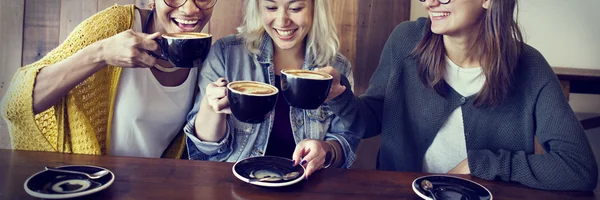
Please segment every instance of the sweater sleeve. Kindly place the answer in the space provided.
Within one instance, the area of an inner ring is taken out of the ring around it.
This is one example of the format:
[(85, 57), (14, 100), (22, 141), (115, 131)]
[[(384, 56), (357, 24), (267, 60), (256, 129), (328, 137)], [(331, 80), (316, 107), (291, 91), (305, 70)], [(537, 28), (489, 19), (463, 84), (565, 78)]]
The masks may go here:
[(56, 105), (41, 113), (34, 115), (33, 108), (33, 90), (38, 72), (44, 67), (54, 64), (63, 60), (89, 45), (98, 41), (109, 37), (132, 27), (134, 5), (128, 6), (114, 6), (96, 14), (85, 20), (74, 29), (64, 42), (50, 52), (40, 60), (29, 65), (19, 68), (13, 78), (2, 102), (1, 109), (2, 116), (6, 120), (9, 130), (12, 144), (14, 149), (44, 151), (59, 151), (57, 147), (59, 131), (63, 127), (59, 127), (57, 121), (64, 116), (58, 116), (60, 112)]
[(352, 132), (363, 138), (369, 138), (380, 134), (384, 103), (384, 99), (387, 92), (387, 86), (391, 73), (395, 73), (394, 68), (398, 66), (399, 61), (405, 58), (407, 53), (404, 51), (411, 51), (410, 47), (402, 48), (413, 41), (407, 41), (414, 37), (404, 37), (407, 35), (418, 35), (422, 29), (415, 28), (413, 23), (409, 22), (405, 22), (398, 25), (394, 30), (386, 42), (380, 58), (378, 67), (370, 79), (369, 86), (365, 93), (359, 97), (354, 96), (353, 92), (348, 88), (342, 94), (327, 103), (344, 124)]
[(535, 133), (547, 153), (541, 154), (529, 154), (523, 151), (512, 152), (505, 150), (499, 150), (495, 152), (488, 150), (472, 150), (468, 152), (469, 165), (472, 175), (489, 180), (498, 179), (517, 182), (535, 188), (553, 190), (574, 190), (591, 191), (596, 187), (598, 176), (597, 165), (584, 131), (565, 98), (557, 79), (553, 76), (539, 91), (535, 105)]

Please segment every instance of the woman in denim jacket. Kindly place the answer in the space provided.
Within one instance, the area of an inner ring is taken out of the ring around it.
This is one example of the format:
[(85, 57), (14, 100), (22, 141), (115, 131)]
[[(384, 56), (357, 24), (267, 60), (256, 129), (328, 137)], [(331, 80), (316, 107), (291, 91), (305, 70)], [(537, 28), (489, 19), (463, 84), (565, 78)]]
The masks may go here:
[(274, 110), (266, 120), (259, 124), (249, 124), (238, 121), (230, 112), (226, 85), (228, 81), (249, 80), (268, 83), (280, 88), (279, 72), (284, 69), (302, 69), (313, 70), (319, 67), (331, 66), (335, 68), (352, 83), (351, 66), (347, 59), (338, 53), (339, 43), (328, 0), (309, 0), (303, 1), (281, 0), (248, 0), (243, 24), (238, 28), (239, 34), (227, 36), (216, 41), (201, 71), (199, 87), (203, 89), (198, 95), (194, 107), (188, 116), (188, 122), (184, 130), (188, 136), (187, 143), (190, 159), (235, 162), (249, 157), (270, 155), (290, 158), (294, 160), (294, 165), (301, 164), (307, 167), (306, 177), (313, 172), (324, 167), (350, 167), (356, 158), (355, 150), (359, 140), (343, 126), (339, 120), (325, 104), (315, 110), (305, 110), (288, 106), (280, 93)]

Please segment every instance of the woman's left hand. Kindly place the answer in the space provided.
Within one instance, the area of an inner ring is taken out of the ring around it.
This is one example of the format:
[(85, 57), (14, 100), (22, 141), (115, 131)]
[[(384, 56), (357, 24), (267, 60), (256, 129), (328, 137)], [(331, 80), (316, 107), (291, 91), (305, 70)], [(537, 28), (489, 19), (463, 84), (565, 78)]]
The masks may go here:
[(294, 166), (300, 164), (305, 166), (306, 172), (305, 178), (307, 179), (309, 175), (318, 170), (323, 168), (327, 151), (330, 150), (330, 146), (324, 141), (317, 140), (311, 139), (305, 139), (297, 144), (292, 157), (294, 161)]

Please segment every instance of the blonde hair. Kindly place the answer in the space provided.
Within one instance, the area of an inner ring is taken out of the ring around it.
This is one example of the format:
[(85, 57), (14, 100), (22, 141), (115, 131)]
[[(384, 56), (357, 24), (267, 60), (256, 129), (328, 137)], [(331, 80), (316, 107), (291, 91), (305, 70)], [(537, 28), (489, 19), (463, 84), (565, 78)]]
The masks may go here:
[[(320, 66), (324, 66), (328, 65), (334, 61), (339, 49), (339, 41), (335, 24), (330, 7), (329, 0), (313, 0), (314, 4), (313, 9), (313, 23), (309, 33), (307, 34), (306, 47), (307, 54), (312, 55), (313, 59), (312, 63), (309, 64)], [(238, 32), (238, 37), (241, 37), (244, 41), (248, 50), (255, 55), (259, 54), (259, 47), (264, 37), (268, 36), (265, 32), (261, 16), (260, 0), (248, 0), (246, 3), (246, 8), (243, 21), (241, 26), (237, 28)]]

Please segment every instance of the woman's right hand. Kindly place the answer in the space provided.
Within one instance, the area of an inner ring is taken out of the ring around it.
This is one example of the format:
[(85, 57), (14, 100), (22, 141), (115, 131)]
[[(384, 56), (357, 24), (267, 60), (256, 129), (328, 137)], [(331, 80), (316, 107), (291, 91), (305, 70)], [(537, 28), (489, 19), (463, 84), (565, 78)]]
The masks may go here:
[(159, 47), (154, 39), (160, 37), (161, 33), (157, 32), (152, 34), (148, 34), (140, 32), (136, 32), (130, 29), (108, 38), (100, 41), (102, 60), (108, 65), (131, 68), (148, 68), (153, 67), (156, 63), (156, 58), (147, 53), (147, 51), (156, 51)]
[(346, 89), (346, 87), (345, 86), (341, 84), (341, 75), (339, 71), (333, 67), (332, 66), (328, 66), (326, 67), (317, 69), (321, 72), (327, 73), (331, 75), (333, 77), (331, 86), (328, 97), (327, 97), (325, 102), (327, 102), (342, 94)]
[(212, 108), (215, 113), (228, 114), (232, 114), (229, 106), (229, 102), (227, 96), (227, 87), (228, 81), (224, 78), (220, 78), (213, 82), (208, 84), (206, 88), (206, 92), (205, 97), (209, 106)]

